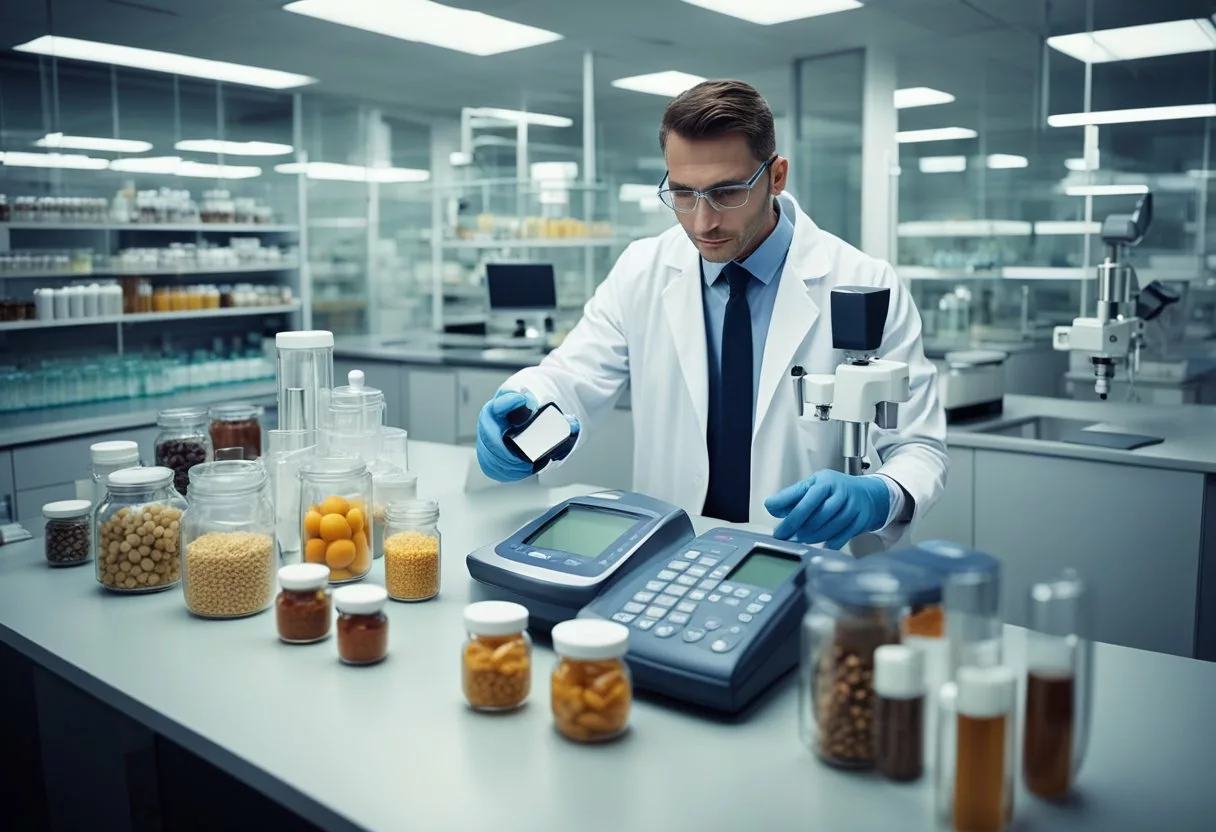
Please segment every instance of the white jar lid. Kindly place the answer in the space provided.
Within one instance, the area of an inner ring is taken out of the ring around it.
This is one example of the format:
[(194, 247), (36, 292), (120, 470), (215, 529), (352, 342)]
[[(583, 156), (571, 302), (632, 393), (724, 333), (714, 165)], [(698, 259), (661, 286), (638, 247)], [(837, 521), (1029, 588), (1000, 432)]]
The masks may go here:
[(122, 469), (110, 473), (107, 479), (108, 485), (123, 487), (150, 486), (163, 483), (167, 484), (173, 480), (174, 474), (172, 469), (165, 467), (159, 466), (155, 467), (135, 467)]
[(290, 591), (306, 591), (320, 589), (329, 581), (330, 571), (326, 565), (317, 563), (297, 563), (281, 567), (278, 572), (278, 577), (281, 588)]
[(1012, 670), (1002, 665), (986, 667), (965, 666), (959, 669), (957, 679), (958, 690), (957, 709), (959, 714), (974, 718), (990, 718), (1010, 714), (1014, 708), (1016, 697), (1016, 681)]
[(924, 675), (924, 653), (916, 648), (900, 644), (891, 644), (878, 647), (874, 654), (874, 691), (880, 697), (896, 699), (912, 699), (923, 695), (925, 690)]
[(43, 516), (48, 519), (69, 519), (87, 515), (93, 506), (89, 500), (66, 500), (53, 502), (43, 505), (42, 510)]
[(277, 333), (275, 341), (277, 349), (304, 350), (330, 348), (334, 347), (334, 337), (332, 332), (321, 330), (311, 331), (293, 331)]
[(126, 440), (118, 440), (94, 443), (90, 447), (91, 460), (95, 464), (118, 464), (139, 460), (139, 450), (137, 442)]
[(575, 660), (594, 661), (618, 658), (627, 653), (629, 634), (628, 628), (616, 622), (594, 619), (573, 619), (558, 623), (552, 630), (552, 640), (555, 651), (561, 656)]
[(371, 584), (359, 584), (357, 585), (340, 587), (334, 591), (333, 596), (334, 603), (339, 612), (358, 615), (370, 615), (379, 612), (387, 601), (387, 592), (384, 587)]
[(529, 613), (526, 607), (517, 603), (502, 601), (482, 601), (467, 605), (464, 610), (464, 620), (467, 632), (482, 636), (505, 636), (520, 633), (528, 626)]

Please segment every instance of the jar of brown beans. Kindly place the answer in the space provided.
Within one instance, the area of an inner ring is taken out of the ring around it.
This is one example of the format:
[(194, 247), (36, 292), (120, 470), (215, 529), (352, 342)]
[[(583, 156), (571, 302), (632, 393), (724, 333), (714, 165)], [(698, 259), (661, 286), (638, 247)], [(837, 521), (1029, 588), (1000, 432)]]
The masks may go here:
[(158, 591), (177, 585), (181, 578), (180, 538), (182, 516), (187, 504), (174, 486), (174, 470), (163, 467), (134, 467), (112, 472), (107, 479), (107, 493), (94, 516), (94, 532), (97, 542), (97, 579), (107, 589), (118, 592), (135, 593)]
[(87, 500), (65, 500), (46, 504), (41, 508), (45, 521), (45, 554), (48, 564), (54, 567), (78, 565), (87, 562), (91, 554), (92, 520), (91, 515), (92, 503)]

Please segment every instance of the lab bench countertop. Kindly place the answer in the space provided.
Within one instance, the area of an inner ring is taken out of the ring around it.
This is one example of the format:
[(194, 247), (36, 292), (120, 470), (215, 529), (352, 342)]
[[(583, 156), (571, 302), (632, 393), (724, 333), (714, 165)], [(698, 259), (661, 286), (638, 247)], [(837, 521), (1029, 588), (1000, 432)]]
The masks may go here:
[(340, 359), (359, 359), (422, 365), (516, 369), (539, 364), (546, 352), (536, 341), (498, 337), (450, 334), (439, 334), (427, 331), (411, 331), (398, 336), (343, 336), (335, 339), (334, 356)]
[[(873, 775), (835, 770), (820, 763), (798, 740), (797, 687), (788, 675), (748, 715), (729, 721), (637, 695), (627, 735), (597, 748), (570, 743), (554, 731), (547, 701), (552, 651), (535, 647), (532, 693), (520, 712), (491, 716), (472, 713), (462, 700), (458, 659), (463, 641), (462, 608), (476, 595), (463, 560), (474, 547), (500, 539), (559, 499), (592, 490), (579, 485), (557, 490), (522, 484), (439, 497), (444, 551), (441, 595), (426, 604), (389, 604), (390, 656), (380, 665), (353, 669), (339, 664), (333, 637), (317, 645), (289, 646), (277, 641), (273, 611), (232, 621), (199, 621), (186, 611), (180, 588), (145, 596), (110, 596), (95, 583), (92, 565), (50, 570), (43, 561), (41, 539), (0, 548), (0, 638), (52, 672), (228, 772), (325, 830), (568, 830), (616, 832), (623, 829), (722, 830), (932, 830), (930, 775), (911, 785), (894, 785)], [(1205, 721), (1216, 689), (1216, 664), (1098, 644), (1093, 729), (1075, 800), (1061, 806), (1042, 802), (1020, 790), (1015, 799), (1017, 829), (1202, 831), (1216, 814), (1216, 750)], [(1025, 631), (1010, 627), (1006, 639), (1011, 666), (1023, 668)], [(382, 562), (377, 560), (369, 581), (383, 583)]]

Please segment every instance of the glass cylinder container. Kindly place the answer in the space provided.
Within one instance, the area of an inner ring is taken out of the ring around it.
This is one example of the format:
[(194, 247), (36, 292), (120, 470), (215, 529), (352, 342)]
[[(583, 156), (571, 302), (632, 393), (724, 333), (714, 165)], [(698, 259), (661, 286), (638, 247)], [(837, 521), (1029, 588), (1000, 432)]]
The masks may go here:
[(93, 504), (87, 500), (68, 500), (45, 504), (41, 510), (45, 519), (45, 555), (48, 565), (55, 567), (78, 565), (88, 561), (91, 553), (92, 523), (91, 510)]
[(826, 763), (845, 768), (871, 768), (875, 762), (874, 709), (874, 652), (879, 646), (900, 642), (900, 619), (908, 603), (900, 579), (888, 569), (861, 561), (847, 570), (819, 570), (808, 575), (809, 609), (803, 620), (803, 641), (800, 680), (800, 705), (801, 731), (804, 742)]
[(233, 460), (204, 463), (190, 470), (190, 502), (182, 521), (183, 583), (186, 606), (195, 615), (205, 618), (235, 618), (259, 613), (268, 608), (273, 600), (277, 559), (274, 541), (274, 511), (270, 498), (267, 473), (260, 461)]
[(291, 387), (302, 390), (304, 399), (298, 429), (314, 431), (319, 429), (328, 406), (329, 395), (333, 385), (333, 333), (323, 331), (308, 331), (281, 332), (276, 335), (278, 396), (277, 400), (280, 412), (284, 411)]
[(1088, 606), (1086, 588), (1074, 570), (1067, 570), (1058, 580), (1033, 585), (1029, 595), (1027, 657), (1026, 707), (1023, 740), (1023, 776), (1026, 787), (1030, 792), (1045, 799), (1058, 800), (1066, 797), (1083, 762), (1087, 748), (1092, 708), (1092, 643), (1083, 636), (1087, 630)]
[(262, 451), (261, 408), (248, 404), (229, 404), (210, 408), (210, 426), (209, 430), (213, 448), (217, 452), (223, 450), (240, 448), (244, 460), (252, 460), (260, 458)]
[(372, 479), (366, 465), (357, 458), (339, 458), (317, 457), (304, 464), (300, 470), (301, 537), (304, 562), (325, 563), (330, 569), (330, 583), (341, 583), (362, 579), (371, 567), (374, 532), (370, 524), (369, 509), (372, 504)]
[(329, 456), (357, 456), (370, 465), (379, 459), (381, 434), (385, 410), (383, 391), (366, 386), (363, 371), (356, 369), (348, 372), (348, 384), (335, 388), (331, 391), (323, 434), (322, 451)]
[(339, 658), (344, 664), (361, 665), (376, 663), (386, 658), (388, 650), (388, 618), (382, 610), (388, 597), (383, 587), (370, 584), (341, 587), (334, 591), (333, 600), (338, 611), (337, 634)]
[(159, 431), (155, 441), (155, 460), (157, 465), (169, 468), (174, 472), (174, 484), (180, 494), (187, 495), (189, 486), (189, 471), (193, 466), (212, 460), (213, 449), (208, 428), (208, 413), (205, 407), (186, 407), (160, 410), (157, 419)]
[(984, 667), (961, 667), (957, 677), (956, 726), (952, 760), (937, 763), (953, 786), (949, 814), (950, 827), (958, 832), (999, 832), (1007, 828), (1013, 813), (1014, 775), (1014, 738), (1016, 679), (1011, 669), (1001, 665)]
[(438, 529), (439, 511), (437, 503), (427, 500), (409, 500), (404, 502), (389, 504), (386, 509), (384, 552), (385, 583), (390, 597), (400, 601), (424, 601), (435, 597), (440, 593), (441, 555), (441, 536)]
[(134, 467), (112, 472), (107, 479), (107, 494), (94, 513), (94, 536), (97, 541), (97, 580), (108, 589), (118, 592), (134, 593), (158, 591), (177, 585), (181, 578), (180, 543), (180, 522), (187, 504), (185, 498), (174, 488), (174, 471), (164, 467)]
[(278, 574), (281, 591), (276, 600), (276, 620), (279, 639), (287, 643), (299, 644), (316, 642), (326, 638), (330, 631), (332, 615), (332, 598), (327, 586), (329, 578), (329, 568), (321, 564), (298, 563), (280, 567)]
[(902, 644), (880, 646), (875, 650), (874, 685), (876, 699), (875, 718), (877, 768), (884, 776), (897, 781), (912, 781), (921, 777), (924, 765), (925, 732), (924, 727), (925, 702), (924, 655), (919, 649)]
[(628, 728), (632, 697), (631, 675), (623, 658), (628, 650), (629, 630), (623, 624), (595, 619), (571, 619), (557, 624), (552, 631), (552, 641), (558, 660), (551, 677), (551, 706), (556, 730), (566, 738), (580, 742), (598, 742), (610, 740), (623, 734)]
[(382, 466), (375, 466), (373, 470), (373, 499), (374, 558), (382, 558), (384, 553), (384, 542), (387, 537), (386, 516), (388, 506), (394, 503), (403, 503), (417, 498), (417, 475), (398, 469), (386, 469)]
[(95, 443), (90, 446), (90, 457), (92, 466), (93, 504), (99, 505), (106, 492), (106, 484), (109, 474), (121, 469), (141, 466), (140, 454), (137, 442), (126, 440), (118, 440)]
[(379, 462), (403, 471), (409, 471), (408, 446), (408, 433), (405, 429), (388, 426), (383, 426), (380, 431), (380, 451)]
[(529, 695), (531, 680), (531, 640), (527, 632), (529, 614), (527, 608), (517, 603), (502, 601), (482, 601), (466, 605), (464, 616), (467, 639), (462, 648), (462, 685), (465, 698), (472, 709), (479, 711), (507, 711), (521, 706)]

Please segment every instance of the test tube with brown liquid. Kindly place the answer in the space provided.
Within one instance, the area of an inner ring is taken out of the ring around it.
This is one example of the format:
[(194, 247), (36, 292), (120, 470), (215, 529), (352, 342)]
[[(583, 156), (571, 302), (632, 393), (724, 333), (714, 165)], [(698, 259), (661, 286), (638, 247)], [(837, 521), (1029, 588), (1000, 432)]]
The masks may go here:
[(957, 735), (954, 790), (950, 824), (956, 832), (1003, 832), (1012, 816), (1014, 756), (1013, 751), (1013, 725), (1015, 720), (1016, 678), (1009, 668), (1000, 665), (989, 667), (964, 667), (959, 670), (957, 684)]

